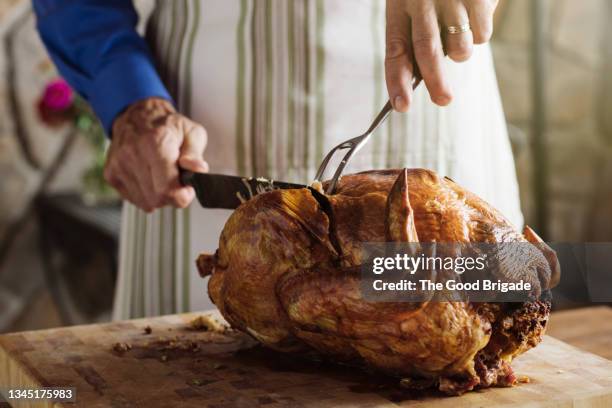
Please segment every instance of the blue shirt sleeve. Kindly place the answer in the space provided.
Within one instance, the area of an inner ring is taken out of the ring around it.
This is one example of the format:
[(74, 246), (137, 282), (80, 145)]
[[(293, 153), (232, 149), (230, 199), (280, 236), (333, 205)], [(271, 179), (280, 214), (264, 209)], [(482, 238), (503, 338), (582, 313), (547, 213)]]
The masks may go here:
[(132, 103), (150, 97), (159, 97), (171, 100), (169, 93), (159, 77), (146, 42), (134, 29), (138, 21), (138, 16), (130, 0), (33, 0), (34, 9), (37, 16), (37, 28), (50, 55), (61, 74), (70, 85), (89, 102), (109, 136), (114, 118)]

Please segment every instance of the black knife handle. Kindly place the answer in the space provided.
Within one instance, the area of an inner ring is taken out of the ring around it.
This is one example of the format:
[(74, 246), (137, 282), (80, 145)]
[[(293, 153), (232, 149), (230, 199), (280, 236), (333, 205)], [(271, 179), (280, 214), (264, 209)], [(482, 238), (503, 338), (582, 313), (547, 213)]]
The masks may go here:
[(193, 185), (193, 181), (194, 173), (190, 171), (183, 169), (179, 167), (179, 178), (181, 185), (185, 186), (189, 186)]

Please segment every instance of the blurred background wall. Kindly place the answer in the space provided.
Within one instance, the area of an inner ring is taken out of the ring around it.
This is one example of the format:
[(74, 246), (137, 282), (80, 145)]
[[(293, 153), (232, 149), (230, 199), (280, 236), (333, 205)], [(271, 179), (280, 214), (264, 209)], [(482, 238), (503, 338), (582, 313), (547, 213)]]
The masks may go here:
[[(508, 123), (511, 127), (523, 207), (527, 222), (532, 225), (546, 222), (547, 240), (561, 242), (608, 241), (612, 240), (612, 174), (610, 168), (612, 157), (612, 36), (607, 24), (612, 16), (612, 2), (605, 0), (502, 0), (497, 11), (493, 47), (499, 84)], [(534, 84), (532, 50), (535, 45), (531, 17), (535, 4), (539, 1), (542, 6), (543, 15), (539, 22), (540, 28), (543, 32), (540, 58), (543, 65), (544, 83)], [(544, 116), (542, 125), (543, 159), (534, 150), (533, 121), (539, 119), (534, 117), (534, 88), (538, 85), (543, 87)], [(545, 220), (537, 220), (535, 179), (543, 170), (546, 174)]]
[[(612, 21), (612, 0), (501, 0), (497, 14), (493, 47), (499, 83), (514, 148), (526, 221), (540, 230), (548, 231), (546, 239), (554, 241), (611, 241), (612, 235), (612, 39), (605, 22)], [(81, 138), (70, 138), (71, 127), (49, 129), (37, 119), (36, 104), (46, 83), (57, 75), (35, 32), (35, 23), (28, 0), (0, 0), (0, 332), (46, 327), (105, 318), (107, 310), (100, 310), (79, 320), (65, 321), (45, 277), (44, 259), (40, 251), (40, 230), (34, 198), (66, 191), (77, 192), (82, 189), (82, 173), (92, 161), (91, 147)], [(83, 254), (72, 253), (80, 268), (79, 277), (97, 277), (106, 272), (105, 259), (83, 259)], [(542, 14), (536, 27), (542, 34), (539, 42), (534, 44), (532, 18), (535, 2), (539, 2)], [(101, 285), (93, 278), (89, 284), (103, 297), (112, 297), (112, 287)], [(543, 66), (543, 78), (534, 84), (534, 69)], [(151, 1), (136, 2), (145, 15), (150, 8)], [(542, 106), (533, 106), (541, 87)], [(534, 45), (540, 50), (537, 65), (533, 58)], [(99, 308), (108, 308), (108, 302)]]

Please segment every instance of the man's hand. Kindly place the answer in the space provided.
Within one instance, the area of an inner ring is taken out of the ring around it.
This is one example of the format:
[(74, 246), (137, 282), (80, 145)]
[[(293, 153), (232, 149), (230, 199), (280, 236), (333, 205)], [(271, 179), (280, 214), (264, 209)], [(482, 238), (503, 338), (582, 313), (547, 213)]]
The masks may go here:
[[(498, 0), (386, 0), (386, 46), (385, 69), (387, 86), (390, 99), (395, 110), (405, 113), (409, 108), (412, 97), (412, 86), (415, 60), (433, 102), (442, 106), (449, 104), (452, 99), (451, 90), (443, 71), (442, 62), (445, 54), (458, 63), (471, 57), (473, 44), (480, 44), (489, 41), (493, 28), (493, 16)], [(446, 28), (450, 26), (459, 27), (469, 22), (471, 29), (462, 33), (450, 34)]]
[(203, 127), (176, 112), (168, 101), (157, 98), (150, 98), (133, 104), (113, 122), (112, 140), (108, 153), (104, 175), (106, 180), (126, 199), (135, 205), (148, 212), (167, 205), (183, 208), (187, 207), (194, 198), (195, 193), (192, 187), (180, 186), (178, 166), (196, 172), (208, 172), (208, 164), (202, 159), (207, 142), (207, 134)]

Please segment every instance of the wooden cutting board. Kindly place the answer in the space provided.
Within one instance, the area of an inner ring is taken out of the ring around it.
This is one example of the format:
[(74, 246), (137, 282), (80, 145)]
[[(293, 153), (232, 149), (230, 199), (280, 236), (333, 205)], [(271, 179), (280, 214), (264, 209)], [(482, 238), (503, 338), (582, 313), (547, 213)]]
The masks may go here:
[[(192, 328), (189, 324), (196, 315), (177, 315), (157, 318), (11, 334), (0, 336), (0, 385), (4, 387), (35, 387), (68, 386), (76, 387), (77, 406), (90, 407), (167, 407), (171, 406), (200, 407), (409, 407), (608, 407), (612, 406), (612, 361), (582, 351), (551, 337), (546, 337), (540, 346), (517, 359), (513, 365), (517, 374), (529, 376), (532, 382), (509, 388), (495, 388), (466, 394), (460, 397), (446, 397), (434, 392), (418, 393), (403, 390), (377, 376), (351, 368), (302, 360), (268, 351), (255, 345), (247, 336), (234, 332), (205, 331)], [(116, 343), (125, 348), (132, 346), (128, 351), (114, 350)]]

